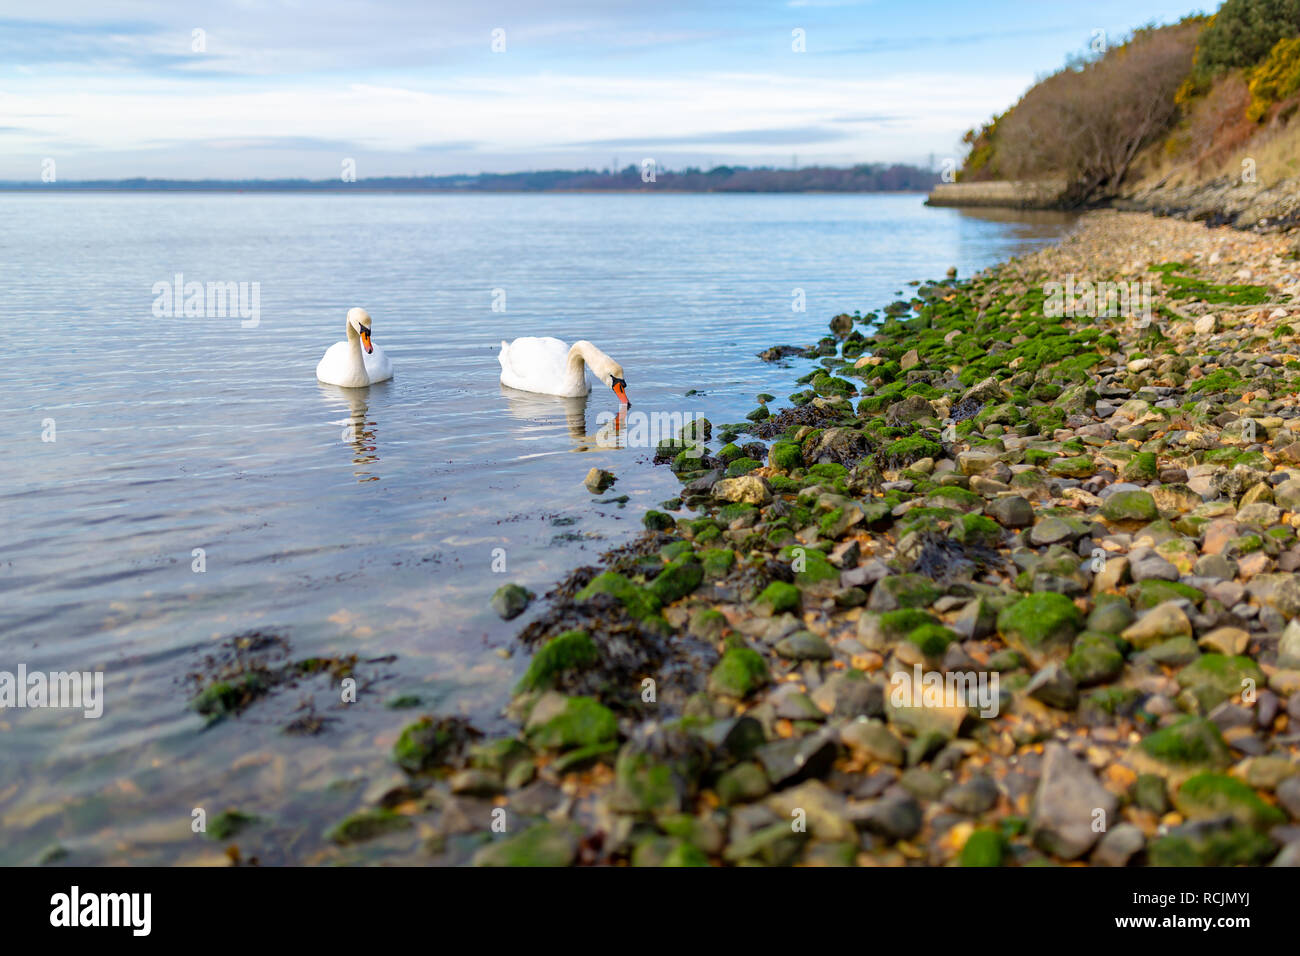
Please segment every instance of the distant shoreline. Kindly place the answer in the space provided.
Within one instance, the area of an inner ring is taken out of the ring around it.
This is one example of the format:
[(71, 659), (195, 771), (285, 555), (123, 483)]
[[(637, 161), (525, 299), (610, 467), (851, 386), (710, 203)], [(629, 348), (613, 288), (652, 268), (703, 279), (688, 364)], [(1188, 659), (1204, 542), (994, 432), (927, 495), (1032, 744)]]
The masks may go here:
[(375, 188), (363, 187), (323, 189), (217, 187), (162, 187), (64, 186), (53, 188), (43, 185), (6, 184), (0, 184), (0, 193), (38, 193), (43, 191), (68, 195), (92, 193), (139, 194), (189, 193), (223, 194), (342, 195), (352, 193), (372, 195), (480, 196), (503, 195), (651, 195), (655, 194), (692, 195), (927, 195), (926, 189), (872, 190), (709, 190), (669, 189), (564, 189), (542, 190), (518, 189), (476, 189), (470, 190)]
[(846, 168), (809, 166), (801, 169), (781, 169), (720, 166), (707, 170), (692, 168), (674, 171), (629, 166), (616, 172), (585, 170), (547, 170), (528, 172), (406, 177), (398, 176), (345, 180), (270, 179), (266, 180), (156, 179), (137, 177), (112, 180), (48, 181), (0, 181), (0, 192), (235, 192), (340, 193), (351, 192), (447, 194), (490, 193), (726, 193), (820, 193), (929, 192), (940, 180), (938, 173), (905, 164), (863, 164)]

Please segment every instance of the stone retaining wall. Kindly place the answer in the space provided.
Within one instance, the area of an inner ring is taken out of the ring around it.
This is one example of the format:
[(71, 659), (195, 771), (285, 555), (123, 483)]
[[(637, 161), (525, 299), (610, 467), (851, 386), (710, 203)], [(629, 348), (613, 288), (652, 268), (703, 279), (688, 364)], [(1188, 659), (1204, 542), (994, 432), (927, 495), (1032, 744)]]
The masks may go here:
[(998, 207), (1024, 209), (1045, 209), (1060, 208), (1065, 185), (1062, 181), (989, 181), (975, 182), (942, 183), (937, 185), (927, 199), (927, 204), (933, 206)]

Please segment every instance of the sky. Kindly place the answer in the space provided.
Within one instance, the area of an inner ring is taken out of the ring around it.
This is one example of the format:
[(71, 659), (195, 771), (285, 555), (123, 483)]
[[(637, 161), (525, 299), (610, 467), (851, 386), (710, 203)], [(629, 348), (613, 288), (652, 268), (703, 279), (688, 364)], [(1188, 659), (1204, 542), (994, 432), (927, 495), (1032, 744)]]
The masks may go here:
[(336, 178), (353, 169), (357, 178), (638, 165), (650, 158), (660, 168), (730, 164), (789, 166), (897, 161), (935, 166), (961, 157), (961, 133), (1010, 105), (1036, 80), (1098, 42), (1113, 43), (1143, 23), (1173, 21), (1198, 9), (1184, 0), (1093, 0), (1088, 3), (924, 0), (632, 0), (423, 0), (46, 0), (0, 0), (0, 180), (41, 180), (43, 172), (62, 181), (140, 176), (183, 179)]

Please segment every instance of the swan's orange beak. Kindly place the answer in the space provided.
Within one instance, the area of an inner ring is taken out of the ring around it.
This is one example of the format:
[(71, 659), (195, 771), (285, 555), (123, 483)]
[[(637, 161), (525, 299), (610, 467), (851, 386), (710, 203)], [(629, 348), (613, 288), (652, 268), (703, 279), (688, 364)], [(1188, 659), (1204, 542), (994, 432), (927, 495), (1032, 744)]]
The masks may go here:
[(613, 379), (612, 389), (623, 405), (630, 405), (625, 389), (625, 382), (621, 379)]
[(369, 328), (361, 327), (360, 334), (362, 343), (367, 353), (373, 353), (373, 348), (371, 340), (371, 333)]

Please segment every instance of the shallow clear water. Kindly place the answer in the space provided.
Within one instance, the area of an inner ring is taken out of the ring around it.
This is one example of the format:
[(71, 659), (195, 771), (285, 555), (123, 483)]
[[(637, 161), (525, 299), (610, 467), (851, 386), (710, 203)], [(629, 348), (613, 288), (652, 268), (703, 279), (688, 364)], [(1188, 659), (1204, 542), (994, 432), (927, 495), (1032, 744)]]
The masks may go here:
[[(0, 709), (0, 863), (28, 863), (58, 844), (69, 862), (191, 862), (219, 856), (220, 845), (190, 833), (192, 812), (237, 806), (268, 821), (239, 842), (266, 862), (306, 862), (331, 856), (320, 830), (355, 804), (365, 784), (392, 773), (387, 751), (411, 714), (383, 706), (397, 694), (419, 695), (423, 711), (461, 712), (490, 727), (525, 661), (499, 653), (528, 618), (502, 623), (486, 606), (492, 591), (509, 579), (543, 593), (565, 573), (639, 531), (639, 515), (679, 487), (666, 469), (651, 467), (652, 447), (603, 447), (597, 436), (618, 404), (603, 385), (578, 402), (512, 393), (498, 385), (500, 340), (527, 334), (590, 339), (624, 365), (633, 413), (703, 414), (715, 421), (740, 421), (762, 391), (786, 396), (805, 367), (767, 366), (754, 353), (773, 344), (811, 344), (838, 312), (876, 309), (954, 264), (963, 275), (1059, 236), (1068, 219), (925, 208), (916, 195), (607, 196), (0, 195), (0, 313), (8, 361), (0, 370), (0, 408), (9, 441), (0, 466), (0, 671), (104, 671), (105, 713), (97, 720), (69, 710)], [(306, 680), (211, 728), (190, 709), (187, 677), (224, 638), (253, 628), (286, 636), (293, 657), (358, 654), (363, 661), (358, 702), (344, 706), (326, 679)], [(317, 384), (313, 368), (355, 304), (366, 307), (395, 368), (394, 380), (356, 392)], [(181, 273), (185, 281), (258, 283), (259, 318), (155, 316), (156, 286)], [(289, 736), (283, 728), (308, 701), (328, 722), (317, 736)], [(591, 466), (613, 470), (619, 481), (601, 504), (581, 484)]]

